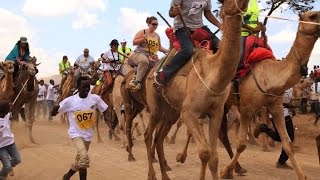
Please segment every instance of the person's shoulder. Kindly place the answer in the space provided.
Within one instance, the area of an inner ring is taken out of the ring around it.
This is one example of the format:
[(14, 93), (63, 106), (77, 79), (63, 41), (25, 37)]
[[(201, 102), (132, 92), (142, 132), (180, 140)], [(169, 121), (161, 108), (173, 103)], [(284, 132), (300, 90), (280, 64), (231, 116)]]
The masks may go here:
[(90, 93), (89, 92), (88, 97), (92, 99), (97, 100), (101, 99), (100, 96), (99, 96), (95, 94)]

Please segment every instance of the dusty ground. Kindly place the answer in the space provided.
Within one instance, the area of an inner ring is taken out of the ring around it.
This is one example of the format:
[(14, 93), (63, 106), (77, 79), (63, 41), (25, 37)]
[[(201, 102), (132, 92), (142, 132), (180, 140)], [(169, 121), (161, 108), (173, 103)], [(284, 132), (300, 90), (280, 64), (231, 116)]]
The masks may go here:
[[(69, 168), (75, 156), (75, 150), (72, 145), (68, 143), (66, 125), (61, 125), (57, 118), (51, 124), (45, 120), (37, 120), (34, 127), (34, 136), (39, 145), (30, 145), (28, 140), (25, 136), (27, 135), (27, 130), (23, 123), (20, 123), (14, 127), (17, 143), (19, 147), (23, 162), (15, 168), (15, 176), (8, 179), (15, 180), (59, 180), (62, 176)], [(99, 145), (95, 139), (90, 148), (89, 153), (91, 161), (91, 166), (88, 172), (88, 180), (139, 180), (147, 178), (147, 160), (145, 147), (142, 136), (137, 137), (133, 151), (137, 161), (128, 163), (126, 150), (121, 147), (121, 142), (111, 141), (107, 139), (107, 127), (103, 124), (101, 130), (103, 135), (104, 143)], [(275, 164), (279, 155), (281, 146), (277, 143), (276, 148), (272, 148), (270, 152), (262, 152), (260, 146), (250, 145), (240, 159), (242, 166), (247, 168), (248, 172), (246, 176), (239, 176), (235, 175), (234, 179), (243, 180), (252, 180), (257, 179), (261, 180), (282, 179), (296, 179), (295, 171), (289, 170), (276, 169)], [(311, 121), (307, 121), (312, 115), (305, 116), (299, 115), (295, 119), (295, 123), (298, 128), (296, 131), (296, 144), (299, 148), (296, 154), (297, 159), (301, 162), (302, 167), (310, 179), (320, 179), (320, 170), (314, 139), (315, 134), (320, 133), (320, 128), (313, 126)], [(180, 131), (175, 145), (165, 145), (166, 156), (169, 164), (174, 171), (168, 173), (172, 179), (181, 180), (198, 179), (200, 163), (196, 150), (195, 145), (191, 143), (187, 160), (184, 164), (180, 164), (175, 161), (176, 154), (182, 149), (185, 138), (185, 127)], [(219, 170), (230, 160), (229, 159), (224, 149), (219, 145)], [(159, 179), (161, 179), (158, 163), (154, 165)], [(233, 146), (235, 143), (233, 136), (233, 132), (230, 132)], [(207, 171), (207, 179), (211, 179), (210, 171)], [(77, 173), (72, 179), (78, 179)]]

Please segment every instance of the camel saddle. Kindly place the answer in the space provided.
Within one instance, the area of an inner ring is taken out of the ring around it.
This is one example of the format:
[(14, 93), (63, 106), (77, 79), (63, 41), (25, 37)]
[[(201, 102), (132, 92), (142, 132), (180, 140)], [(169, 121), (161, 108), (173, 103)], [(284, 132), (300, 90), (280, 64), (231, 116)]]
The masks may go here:
[[(199, 47), (207, 49), (212, 50), (212, 46), (211, 35), (205, 30), (201, 28), (197, 28), (195, 31), (191, 32), (192, 39), (193, 43), (196, 47)], [(167, 28), (165, 32), (170, 42), (170, 46), (175, 48), (177, 51), (180, 50), (181, 46), (180, 43), (176, 37), (174, 32), (173, 28)]]
[(242, 62), (239, 66), (236, 74), (235, 79), (239, 79), (242, 78), (250, 72), (252, 67), (254, 66), (254, 64), (262, 60), (269, 59), (275, 60), (272, 50), (268, 44), (266, 44), (264, 39), (265, 38), (252, 35), (251, 35), (246, 38), (244, 54), (243, 60)]

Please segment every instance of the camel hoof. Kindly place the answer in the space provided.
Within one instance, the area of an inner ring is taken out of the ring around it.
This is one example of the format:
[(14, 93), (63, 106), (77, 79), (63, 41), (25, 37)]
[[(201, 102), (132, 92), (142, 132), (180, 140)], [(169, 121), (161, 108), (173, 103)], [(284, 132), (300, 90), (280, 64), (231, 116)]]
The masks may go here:
[(178, 153), (177, 158), (176, 156), (176, 161), (182, 163), (184, 163), (186, 159), (187, 155), (188, 154)]
[(99, 144), (102, 143), (104, 142), (100, 139), (98, 139), (98, 141)]
[(152, 176), (148, 176), (148, 180), (157, 180), (156, 176), (154, 175)]
[(228, 171), (228, 169), (227, 168), (223, 168), (220, 173), (220, 178), (223, 179), (233, 179), (233, 172), (232, 171)]
[(258, 144), (254, 139), (250, 139), (248, 142), (252, 145), (258, 145)]
[(162, 180), (171, 180), (167, 175), (166, 176), (162, 176)]
[(128, 155), (128, 161), (131, 162), (135, 162), (136, 160), (133, 155)]
[(158, 163), (158, 160), (154, 157), (152, 157), (152, 163)]
[(241, 168), (236, 168), (235, 171), (236, 173), (241, 175), (247, 173), (247, 170), (243, 168), (239, 167)]

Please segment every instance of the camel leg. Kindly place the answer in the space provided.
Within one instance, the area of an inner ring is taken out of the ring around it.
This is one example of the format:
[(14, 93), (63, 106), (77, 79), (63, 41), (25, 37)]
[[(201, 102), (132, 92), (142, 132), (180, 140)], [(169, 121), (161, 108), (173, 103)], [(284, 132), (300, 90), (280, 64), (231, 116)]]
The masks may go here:
[(119, 119), (119, 124), (118, 126), (119, 128), (122, 141), (122, 145), (123, 143), (122, 147), (125, 148), (126, 146), (125, 131), (125, 115), (122, 115), (121, 112), (120, 107), (122, 106), (116, 107), (116, 104), (115, 106), (115, 110), (116, 114)]
[(320, 136), (319, 134), (316, 138), (317, 149), (318, 151), (319, 165), (320, 163)]
[(233, 177), (233, 171), (235, 168), (235, 166), (241, 153), (245, 150), (247, 141), (246, 138), (249, 124), (251, 123), (251, 120), (254, 114), (254, 109), (248, 108), (242, 108), (240, 105), (241, 111), (240, 109), (241, 114), (240, 123), (239, 133), (238, 136), (237, 149), (236, 153), (230, 162), (221, 170), (220, 175), (222, 179), (232, 179)]
[(253, 135), (252, 128), (251, 124), (253, 123), (250, 123), (248, 130), (248, 142), (253, 145), (257, 145), (258, 144), (255, 139)]
[(144, 135), (146, 148), (147, 149), (148, 163), (148, 180), (156, 180), (156, 174), (153, 165), (153, 158), (154, 154), (152, 154), (151, 146), (152, 146), (153, 137), (153, 133), (159, 122), (159, 119), (161, 119), (160, 114), (162, 114), (158, 111), (154, 111), (150, 113), (149, 118), (149, 123), (147, 127), (147, 129)]
[[(226, 112), (228, 112), (226, 108), (225, 108), (221, 124), (220, 128), (219, 137), (220, 140), (224, 146), (228, 154), (231, 159), (233, 158), (234, 154), (232, 150), (228, 136), (228, 124), (227, 119)], [(236, 173), (243, 174), (247, 172), (247, 170), (241, 167), (238, 161), (235, 166), (235, 171)]]
[(146, 125), (145, 125), (143, 112), (142, 112), (138, 114), (140, 115), (139, 116), (141, 120), (141, 123), (143, 131), (144, 133), (146, 130)]
[(284, 116), (283, 113), (283, 108), (282, 104), (278, 105), (279, 104), (271, 106), (270, 106), (269, 110), (272, 115), (274, 124), (276, 126), (275, 128), (277, 129), (280, 136), (283, 148), (287, 154), (294, 168), (296, 173), (297, 173), (298, 177), (299, 180), (303, 180), (307, 178), (296, 159), (294, 153), (293, 143), (291, 141), (289, 137), (286, 129)]
[(191, 140), (192, 135), (188, 130), (187, 133), (187, 139), (186, 143), (182, 152), (177, 154), (176, 161), (182, 163), (184, 163), (186, 159), (187, 155), (187, 151), (189, 143), (190, 143), (190, 138)]
[[(265, 152), (270, 152), (268, 145), (268, 136), (264, 133), (260, 134), (262, 135), (262, 150)], [(262, 123), (266, 124), (269, 122), (267, 122), (269, 118), (268, 115), (266, 107), (261, 107), (261, 119)]]
[(96, 125), (97, 137), (98, 143), (103, 143), (103, 142), (100, 135), (99, 127), (100, 113), (100, 112), (96, 110), (96, 118), (95, 116)]
[(208, 164), (212, 177), (212, 179), (218, 179), (218, 161), (217, 142), (220, 130), (222, 119), (224, 112), (224, 107), (222, 106), (217, 106), (217, 107), (213, 109), (212, 113), (210, 113), (209, 118), (209, 136), (210, 152)]
[[(141, 107), (131, 107), (131, 104), (127, 104), (126, 102), (125, 106), (126, 122), (126, 133), (128, 145), (127, 145), (126, 149), (128, 153), (128, 161), (135, 161), (135, 159), (132, 153), (133, 142), (132, 139), (132, 134), (131, 132), (133, 120), (139, 112), (140, 112), (144, 109)], [(138, 106), (140, 105), (135, 105)]]
[(28, 113), (29, 111), (28, 116), (28, 128), (29, 138), (32, 143), (37, 144), (34, 139), (33, 136), (32, 132), (33, 124), (35, 120), (35, 105), (36, 101), (34, 99), (33, 101), (27, 104), (26, 103), (26, 108), (30, 109), (29, 110)]
[(206, 141), (206, 140), (205, 136), (202, 135), (201, 130), (199, 124), (197, 115), (190, 109), (185, 108), (181, 113), (181, 117), (183, 121), (186, 125), (191, 134), (194, 139), (198, 149), (199, 159), (200, 157), (201, 163), (200, 180), (204, 180), (205, 178), (205, 173), (206, 169), (210, 156), (210, 150)]
[(174, 117), (171, 119), (171, 117), (165, 119), (162, 127), (160, 131), (159, 130), (159, 134), (155, 135), (155, 139), (157, 139), (158, 136), (158, 141), (155, 141), (157, 152), (159, 160), (160, 167), (162, 176), (162, 180), (166, 180), (170, 179), (167, 173), (167, 171), (172, 171), (172, 170), (167, 163), (166, 158), (165, 160), (164, 150), (163, 146), (165, 137), (168, 135), (172, 126), (171, 120), (178, 119), (178, 117), (174, 118)]
[(176, 136), (178, 132), (178, 131), (180, 128), (182, 124), (183, 123), (181, 119), (179, 119), (177, 123), (177, 127), (174, 132), (170, 139), (169, 138), (169, 142), (167, 143), (171, 144), (175, 144)]

